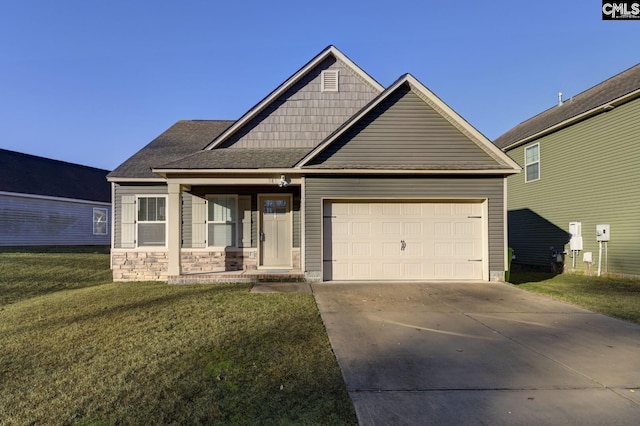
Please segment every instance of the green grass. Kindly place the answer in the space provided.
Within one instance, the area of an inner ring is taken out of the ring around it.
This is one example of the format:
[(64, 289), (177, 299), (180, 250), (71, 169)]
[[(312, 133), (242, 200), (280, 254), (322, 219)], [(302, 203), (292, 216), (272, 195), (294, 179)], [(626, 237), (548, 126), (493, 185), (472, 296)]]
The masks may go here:
[(521, 288), (580, 306), (593, 311), (624, 320), (640, 324), (640, 280), (609, 277), (586, 276), (582, 274), (565, 274), (555, 275), (543, 272), (513, 271), (511, 277), (511, 282)]
[(217, 285), (171, 286), (161, 283), (111, 283), (108, 274), (108, 256), (83, 253), (65, 255), (2, 253), (0, 257), (0, 384), (0, 424), (79, 424), (86, 425), (123, 424), (356, 424), (355, 414), (312, 296), (303, 294), (250, 294), (248, 285)]

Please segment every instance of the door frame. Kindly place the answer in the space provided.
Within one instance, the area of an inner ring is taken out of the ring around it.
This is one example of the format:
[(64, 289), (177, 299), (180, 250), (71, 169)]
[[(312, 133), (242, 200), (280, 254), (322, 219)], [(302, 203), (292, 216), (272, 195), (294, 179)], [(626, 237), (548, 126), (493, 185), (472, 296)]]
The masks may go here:
[[(257, 230), (257, 257), (257, 269), (263, 269), (284, 268), (293, 269), (293, 194), (289, 193), (259, 193), (257, 196), (258, 207)], [(289, 240), (287, 245), (289, 248), (289, 263), (285, 265), (269, 266), (263, 266), (262, 263), (263, 246), (260, 237), (263, 225), (263, 217), (264, 209), (263, 200), (270, 198), (286, 198), (288, 208), (287, 213), (289, 224)]]

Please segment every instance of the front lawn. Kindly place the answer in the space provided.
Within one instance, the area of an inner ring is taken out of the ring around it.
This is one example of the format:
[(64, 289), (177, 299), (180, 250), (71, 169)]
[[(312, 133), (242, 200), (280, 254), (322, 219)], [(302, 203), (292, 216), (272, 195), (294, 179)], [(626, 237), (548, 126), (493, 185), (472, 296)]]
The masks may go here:
[(586, 276), (582, 274), (568, 274), (554, 275), (542, 272), (513, 271), (511, 275), (511, 282), (521, 288), (580, 306), (593, 311), (624, 320), (640, 324), (640, 280), (609, 277)]
[(355, 414), (312, 296), (303, 294), (250, 294), (248, 285), (217, 285), (171, 286), (161, 283), (110, 283), (108, 277), (108, 256), (82, 253), (66, 254), (61, 258), (40, 254), (0, 253), (0, 424), (356, 424)]

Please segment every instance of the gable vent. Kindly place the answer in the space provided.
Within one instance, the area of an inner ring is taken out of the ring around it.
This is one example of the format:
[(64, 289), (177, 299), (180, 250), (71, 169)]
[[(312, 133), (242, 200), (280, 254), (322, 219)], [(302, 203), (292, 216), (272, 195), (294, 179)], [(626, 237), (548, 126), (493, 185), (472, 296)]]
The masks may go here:
[(338, 92), (338, 70), (326, 70), (321, 72), (321, 92)]

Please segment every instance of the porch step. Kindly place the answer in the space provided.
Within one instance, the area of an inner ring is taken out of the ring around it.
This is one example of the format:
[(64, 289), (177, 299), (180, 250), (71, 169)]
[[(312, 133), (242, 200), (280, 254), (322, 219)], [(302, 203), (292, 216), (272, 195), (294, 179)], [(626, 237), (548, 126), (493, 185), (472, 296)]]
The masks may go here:
[(289, 272), (247, 271), (245, 272), (227, 272), (204, 274), (192, 274), (168, 277), (168, 284), (193, 284), (216, 283), (279, 283), (306, 282), (303, 272)]

